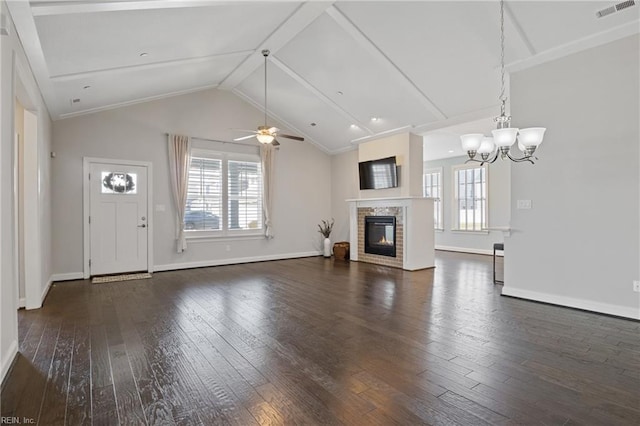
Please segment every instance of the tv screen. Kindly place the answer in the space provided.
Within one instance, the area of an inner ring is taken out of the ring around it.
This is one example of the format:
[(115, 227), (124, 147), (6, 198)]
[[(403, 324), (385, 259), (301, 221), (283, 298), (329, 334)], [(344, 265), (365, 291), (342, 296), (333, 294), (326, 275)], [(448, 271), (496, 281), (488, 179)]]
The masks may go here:
[(398, 185), (396, 158), (395, 156), (376, 160), (360, 162), (359, 165), (360, 189), (380, 189), (397, 187)]

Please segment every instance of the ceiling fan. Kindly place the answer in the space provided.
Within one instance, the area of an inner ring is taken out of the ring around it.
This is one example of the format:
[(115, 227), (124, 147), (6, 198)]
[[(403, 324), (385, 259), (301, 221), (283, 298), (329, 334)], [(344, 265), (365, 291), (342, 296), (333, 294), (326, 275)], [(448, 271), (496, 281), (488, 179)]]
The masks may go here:
[(279, 128), (268, 126), (267, 123), (267, 57), (271, 54), (269, 50), (266, 49), (261, 51), (264, 58), (264, 68), (265, 72), (264, 79), (265, 82), (264, 87), (265, 92), (264, 99), (264, 125), (258, 127), (257, 131), (251, 130), (240, 130), (242, 131), (254, 133), (252, 135), (236, 138), (233, 141), (241, 141), (255, 137), (261, 144), (270, 144), (277, 146), (281, 144), (276, 139), (277, 136), (300, 141), (304, 141), (304, 137), (283, 134), (279, 134)]

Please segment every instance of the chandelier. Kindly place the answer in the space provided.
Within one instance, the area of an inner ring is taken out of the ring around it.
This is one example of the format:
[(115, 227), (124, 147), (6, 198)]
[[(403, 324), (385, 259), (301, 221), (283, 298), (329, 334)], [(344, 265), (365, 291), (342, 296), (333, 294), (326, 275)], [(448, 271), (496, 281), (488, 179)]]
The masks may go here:
[[(462, 149), (467, 152), (469, 159), (465, 162), (494, 163), (498, 157), (516, 162), (529, 162), (533, 164), (537, 157), (533, 155), (537, 147), (541, 144), (546, 128), (538, 127), (520, 129), (510, 127), (511, 116), (506, 115), (505, 76), (505, 58), (504, 15), (504, 0), (500, 0), (501, 62), (501, 89), (499, 99), (501, 103), (500, 116), (494, 118), (496, 129), (492, 131), (492, 137), (487, 137), (479, 133), (461, 135)], [(515, 157), (510, 153), (511, 147), (518, 139), (518, 148), (523, 152), (523, 157)], [(479, 153), (480, 159), (475, 158)]]

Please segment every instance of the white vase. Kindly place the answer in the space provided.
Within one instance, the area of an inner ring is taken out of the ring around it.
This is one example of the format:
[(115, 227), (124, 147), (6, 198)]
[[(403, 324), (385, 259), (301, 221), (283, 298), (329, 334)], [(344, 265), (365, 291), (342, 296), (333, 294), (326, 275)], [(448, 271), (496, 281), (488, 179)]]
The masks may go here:
[(324, 241), (324, 257), (327, 258), (331, 257), (331, 242), (329, 238), (325, 238)]

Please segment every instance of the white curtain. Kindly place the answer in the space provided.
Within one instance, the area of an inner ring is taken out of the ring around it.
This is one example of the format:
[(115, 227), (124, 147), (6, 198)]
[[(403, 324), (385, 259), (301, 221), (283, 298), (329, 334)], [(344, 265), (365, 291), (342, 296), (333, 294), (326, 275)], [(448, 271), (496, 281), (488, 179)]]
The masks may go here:
[(263, 211), (264, 221), (265, 237), (269, 239), (273, 238), (274, 234), (273, 235), (272, 219), (271, 215), (272, 207), (274, 180), (274, 171), (275, 149), (272, 144), (261, 144), (260, 152), (261, 154), (261, 165), (263, 181)]
[(175, 205), (176, 219), (175, 227), (177, 252), (181, 253), (185, 251), (187, 246), (184, 230), (184, 218), (187, 198), (188, 186), (188, 177), (191, 159), (191, 139), (187, 136), (168, 134), (169, 169), (170, 173), (171, 188)]

